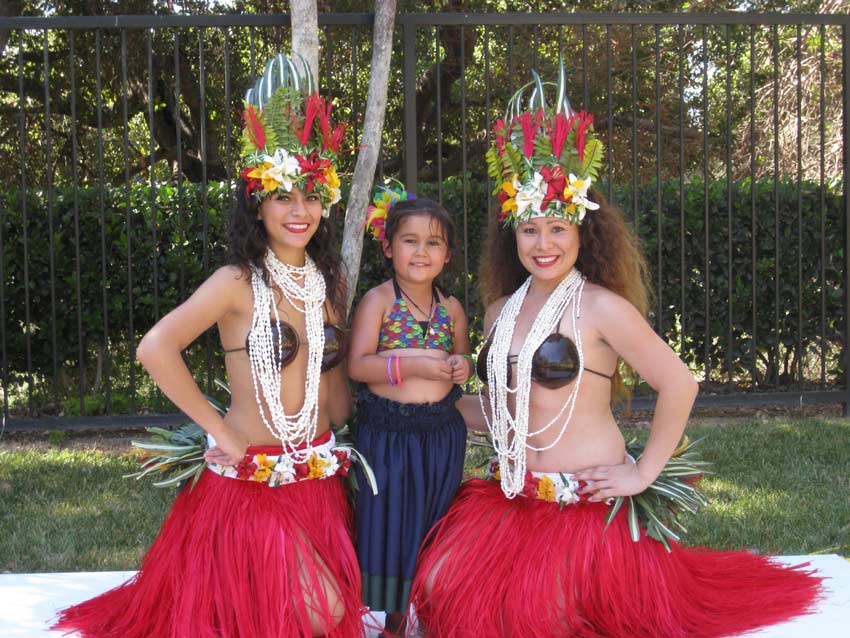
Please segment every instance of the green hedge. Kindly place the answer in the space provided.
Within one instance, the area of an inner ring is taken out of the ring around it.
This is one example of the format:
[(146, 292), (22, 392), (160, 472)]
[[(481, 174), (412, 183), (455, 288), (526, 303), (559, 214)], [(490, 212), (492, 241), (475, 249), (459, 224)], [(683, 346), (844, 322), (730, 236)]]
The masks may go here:
[[(684, 185), (684, 239), (680, 237), (679, 183), (673, 180), (661, 183), (661, 232), (658, 236), (657, 184), (647, 184), (638, 189), (639, 233), (644, 242), (660, 304), (654, 304), (653, 322), (660, 318), (662, 332), (696, 372), (704, 368), (707, 340), (714, 384), (726, 382), (728, 365), (735, 385), (765, 388), (791, 383), (796, 377), (798, 254), (801, 258), (803, 372), (808, 381), (819, 380), (821, 319), (824, 315), (828, 384), (842, 378), (843, 286), (843, 249), (842, 200), (839, 189), (823, 192), (826, 263), (821, 264), (821, 193), (817, 184), (803, 182), (800, 192), (802, 215), (801, 252), (798, 248), (798, 195), (795, 182), (779, 182), (777, 208), (772, 180), (756, 182), (756, 343), (752, 342), (752, 220), (749, 182), (732, 184), (732, 248), (731, 252), (732, 348), (728, 344), (728, 289), (730, 276), (726, 182), (718, 181), (708, 184), (708, 221), (710, 338), (706, 339), (705, 229), (705, 190), (702, 182), (696, 179)], [(92, 383), (96, 359), (104, 337), (103, 288), (107, 293), (108, 336), (115, 377), (130, 362), (135, 343), (154, 322), (181, 301), (181, 268), (187, 294), (204, 279), (204, 227), (206, 210), (209, 268), (222, 263), (226, 221), (231, 202), (226, 183), (209, 183), (205, 199), (201, 185), (159, 186), (155, 192), (158, 314), (154, 294), (154, 222), (149, 185), (139, 183), (129, 187), (104, 187), (106, 278), (102, 274), (100, 191), (96, 187), (77, 190), (84, 363), (88, 386)], [(75, 397), (79, 362), (76, 288), (74, 190), (56, 187), (52, 193), (57, 358), (60, 369), (61, 397)], [(26, 222), (29, 278), (29, 317), (32, 369), (41, 384), (50, 384), (53, 376), (49, 232), (46, 192), (31, 190), (26, 193)], [(26, 372), (23, 212), (20, 191), (9, 191), (0, 202), (6, 356), (11, 382), (20, 384)], [(469, 307), (474, 331), (480, 332), (481, 309), (475, 275), (486, 232), (488, 189), (485, 181), (470, 176), (467, 181), (466, 213)], [(390, 275), (376, 244), (367, 238), (358, 290), (360, 294)], [(464, 236), (463, 182), (455, 176), (443, 182), (443, 202), (455, 218), (460, 244)], [(464, 257), (461, 251), (443, 277), (444, 286), (464, 301)], [(632, 204), (630, 189), (615, 189), (613, 200)], [(419, 192), (437, 198), (436, 184), (421, 184)], [(204, 368), (202, 348), (194, 349), (193, 367)], [(779, 276), (778, 327), (774, 283), (776, 262)], [(778, 211), (779, 259), (775, 250), (774, 212)], [(132, 251), (132, 289), (128, 280), (128, 254)], [(134, 340), (130, 344), (130, 289)], [(825, 313), (821, 313), (821, 288), (825, 293)], [(822, 264), (827, 278), (823, 287), (820, 280)], [(683, 253), (685, 280), (680, 279)], [(128, 199), (130, 215), (129, 240), (127, 222)]]

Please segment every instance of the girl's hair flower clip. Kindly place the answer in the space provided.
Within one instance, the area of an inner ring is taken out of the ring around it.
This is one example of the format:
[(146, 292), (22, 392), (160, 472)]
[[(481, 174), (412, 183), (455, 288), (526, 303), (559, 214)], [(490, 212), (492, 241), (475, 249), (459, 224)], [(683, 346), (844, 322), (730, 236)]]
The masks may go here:
[(393, 205), (400, 201), (415, 200), (417, 195), (407, 192), (404, 184), (394, 178), (388, 178), (383, 186), (379, 186), (376, 190), (371, 203), (367, 208), (365, 229), (377, 240), (382, 241), (386, 236), (386, 224), (388, 215)]

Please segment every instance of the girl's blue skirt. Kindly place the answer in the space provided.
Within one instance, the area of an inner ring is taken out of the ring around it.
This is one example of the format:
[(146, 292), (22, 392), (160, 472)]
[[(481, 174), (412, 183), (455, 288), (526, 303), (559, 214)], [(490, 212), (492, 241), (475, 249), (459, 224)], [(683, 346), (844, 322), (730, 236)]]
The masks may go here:
[(375, 395), (364, 386), (359, 390), (355, 424), (356, 448), (364, 455), (374, 471), (379, 491), (377, 496), (373, 495), (360, 468), (356, 469), (359, 486), (355, 510), (356, 546), (362, 577), (364, 603), (374, 610), (383, 610), (389, 613), (406, 611), (420, 545), (431, 527), (446, 513), (462, 479), (466, 437), (465, 423), (455, 404), (461, 394), (458, 385), (440, 402), (410, 404), (397, 402)]

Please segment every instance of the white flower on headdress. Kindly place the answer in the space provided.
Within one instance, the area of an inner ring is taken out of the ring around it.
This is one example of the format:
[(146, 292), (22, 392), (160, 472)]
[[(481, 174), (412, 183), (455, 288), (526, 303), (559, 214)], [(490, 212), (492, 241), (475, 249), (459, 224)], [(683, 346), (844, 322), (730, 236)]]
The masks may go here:
[(597, 210), (600, 206), (588, 198), (587, 193), (588, 189), (592, 183), (592, 179), (589, 175), (586, 179), (580, 179), (570, 172), (569, 181), (566, 190), (571, 197), (571, 201), (577, 206), (578, 210), (579, 220), (583, 220), (587, 210)]
[(295, 180), (300, 174), (300, 166), (298, 161), (294, 155), (290, 155), (285, 149), (277, 149), (273, 156), (265, 155), (264, 161), (273, 165), (264, 171), (263, 179), (271, 178), (283, 186), (286, 191), (291, 191)]
[(540, 214), (541, 210), (542, 202), (545, 197), (548, 188), (544, 181), (543, 175), (539, 172), (535, 171), (532, 179), (522, 186), (522, 188), (516, 193), (517, 215), (522, 215), (530, 206), (534, 213)]

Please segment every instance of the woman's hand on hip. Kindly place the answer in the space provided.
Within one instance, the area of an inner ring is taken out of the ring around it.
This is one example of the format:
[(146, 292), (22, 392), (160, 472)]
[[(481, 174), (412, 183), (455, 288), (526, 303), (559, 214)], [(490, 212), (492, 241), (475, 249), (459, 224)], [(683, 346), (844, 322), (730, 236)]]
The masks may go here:
[(243, 433), (235, 430), (231, 428), (227, 428), (218, 434), (216, 441), (216, 446), (209, 449), (204, 453), (204, 458), (208, 463), (212, 463), (224, 466), (235, 466), (244, 458), (249, 442), (247, 436)]
[(589, 501), (603, 501), (610, 498), (636, 495), (646, 490), (652, 482), (647, 482), (645, 477), (640, 474), (637, 464), (628, 459), (623, 463), (616, 465), (599, 466), (588, 468), (574, 474), (574, 478), (587, 484), (580, 490), (580, 494), (591, 495)]

